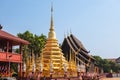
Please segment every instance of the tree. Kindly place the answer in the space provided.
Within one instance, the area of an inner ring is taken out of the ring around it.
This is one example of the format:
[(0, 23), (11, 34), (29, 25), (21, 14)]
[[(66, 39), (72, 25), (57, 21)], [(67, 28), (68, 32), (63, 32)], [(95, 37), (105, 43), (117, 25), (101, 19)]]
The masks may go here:
[(92, 56), (94, 57), (96, 61), (96, 65), (98, 65), (101, 69), (103, 67), (103, 63), (102, 65), (103, 61), (102, 58), (99, 56)]
[(23, 55), (22, 53), (23, 57), (23, 61), (27, 62), (26, 61), (26, 57), (28, 56), (27, 53), (32, 52), (33, 44), (34, 37), (33, 34), (28, 31), (27, 31), (23, 33), (18, 33), (17, 36), (21, 38), (30, 42), (31, 43), (27, 46), (23, 46)]
[(46, 40), (46, 36), (42, 34), (39, 36), (28, 31), (23, 32), (25, 33), (19, 33), (17, 34), (18, 36), (19, 37), (30, 42), (31, 43), (27, 46), (24, 46), (23, 49), (23, 60), (26, 61), (26, 59), (27, 55), (25, 54), (29, 53), (27, 52), (34, 53), (36, 58), (37, 54), (39, 57), (42, 50), (43, 46), (44, 47)]
[(111, 71), (112, 70), (114, 72), (118, 72), (120, 69), (120, 65), (114, 62), (108, 61), (107, 59), (103, 59), (99, 56), (92, 56), (96, 59), (96, 63), (101, 70), (102, 68), (104, 72), (107, 73)]
[(40, 55), (40, 54), (45, 44), (46, 40), (46, 35), (45, 37), (42, 33), (40, 36), (36, 35), (34, 35), (34, 43), (33, 41), (34, 47), (34, 51), (35, 55), (41, 56)]

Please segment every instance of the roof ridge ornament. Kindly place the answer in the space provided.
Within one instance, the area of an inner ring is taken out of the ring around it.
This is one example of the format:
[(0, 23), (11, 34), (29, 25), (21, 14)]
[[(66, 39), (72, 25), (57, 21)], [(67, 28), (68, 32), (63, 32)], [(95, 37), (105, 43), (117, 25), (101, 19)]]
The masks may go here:
[(64, 31), (64, 38), (66, 38), (66, 35)]
[(69, 33), (67, 29), (67, 38), (69, 35)]
[(0, 31), (3, 27), (0, 23)]
[(72, 33), (72, 31), (70, 27), (70, 36)]

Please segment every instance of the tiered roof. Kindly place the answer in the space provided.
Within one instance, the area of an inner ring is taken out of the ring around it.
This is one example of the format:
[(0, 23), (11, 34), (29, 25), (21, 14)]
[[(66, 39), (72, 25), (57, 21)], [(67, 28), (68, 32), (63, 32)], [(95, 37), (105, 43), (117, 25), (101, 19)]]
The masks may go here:
[(29, 42), (20, 38), (13, 35), (4, 31), (0, 29), (0, 40), (1, 42), (7, 40), (11, 41), (12, 45), (27, 44), (29, 44)]
[(88, 51), (87, 51), (85, 47), (83, 45), (81, 41), (76, 38), (73, 34), (69, 34), (71, 35), (66, 37), (65, 38), (61, 47), (64, 54), (69, 53), (71, 49), (76, 55), (79, 55), (82, 59), (86, 61), (87, 64), (89, 62), (89, 58), (90, 59), (94, 61), (95, 60), (92, 56), (88, 54), (90, 52)]

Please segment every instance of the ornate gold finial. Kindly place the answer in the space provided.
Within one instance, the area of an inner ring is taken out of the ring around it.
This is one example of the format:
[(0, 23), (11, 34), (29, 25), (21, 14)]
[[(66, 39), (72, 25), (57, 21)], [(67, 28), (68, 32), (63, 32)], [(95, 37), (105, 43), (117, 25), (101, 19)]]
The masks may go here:
[(67, 36), (69, 36), (69, 33), (67, 29)]
[(66, 35), (64, 31), (64, 38), (66, 38)]
[(0, 31), (3, 27), (0, 23)]
[(56, 35), (54, 31), (54, 27), (53, 16), (53, 4), (51, 7), (51, 19), (50, 28), (50, 32), (48, 34), (48, 38), (51, 39), (56, 39)]
[(72, 34), (71, 27), (70, 29), (70, 36)]

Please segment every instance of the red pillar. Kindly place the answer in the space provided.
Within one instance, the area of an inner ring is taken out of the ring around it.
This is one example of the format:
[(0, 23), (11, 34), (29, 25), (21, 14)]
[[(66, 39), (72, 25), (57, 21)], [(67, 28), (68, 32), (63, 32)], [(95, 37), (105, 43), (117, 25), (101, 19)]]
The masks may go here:
[(8, 59), (7, 52), (8, 54), (9, 46), (9, 41), (7, 41), (6, 50), (5, 48), (6, 55), (6, 59)]
[[(6, 55), (6, 59), (8, 62), (9, 63), (8, 51), (9, 49), (9, 41), (7, 41), (6, 50), (5, 48)], [(9, 71), (9, 65), (7, 68), (7, 73), (6, 71), (7, 75), (8, 77), (10, 75), (8, 69)]]
[(10, 51), (9, 50), (9, 41), (7, 41), (6, 52)]
[[(22, 45), (20, 45), (20, 55), (21, 53), (20, 60), (21, 60), (20, 67), (20, 77), (22, 77)], [(22, 80), (22, 79), (21, 78), (21, 80)]]

